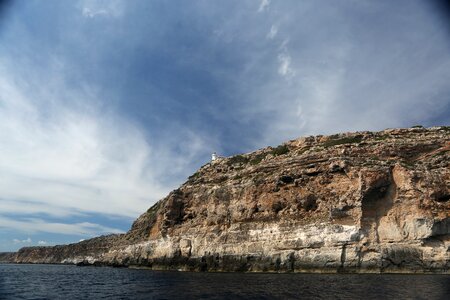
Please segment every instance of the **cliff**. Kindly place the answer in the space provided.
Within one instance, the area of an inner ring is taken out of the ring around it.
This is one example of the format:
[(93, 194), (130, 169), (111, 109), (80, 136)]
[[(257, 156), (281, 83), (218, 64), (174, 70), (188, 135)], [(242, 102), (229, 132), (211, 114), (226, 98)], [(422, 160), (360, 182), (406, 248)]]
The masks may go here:
[(14, 257), (14, 262), (87, 264), (148, 267), (154, 269), (168, 269), (220, 271), (373, 272), (430, 272), (449, 273), (450, 221), (450, 127), (391, 129), (378, 132), (362, 132), (323, 136), (312, 136), (290, 141), (275, 148), (269, 147), (250, 153), (217, 160), (202, 167), (183, 184), (140, 216), (127, 234), (102, 237), (66, 246), (22, 248)]
[(12, 262), (15, 257), (15, 253), (11, 252), (0, 252), (0, 263), (7, 263)]

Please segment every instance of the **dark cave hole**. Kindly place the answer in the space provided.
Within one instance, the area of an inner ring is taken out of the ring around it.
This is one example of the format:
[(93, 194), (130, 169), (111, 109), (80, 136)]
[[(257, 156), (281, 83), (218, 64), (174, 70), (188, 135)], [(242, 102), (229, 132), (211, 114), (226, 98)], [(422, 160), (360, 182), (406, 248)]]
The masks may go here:
[(443, 195), (437, 196), (436, 199), (437, 202), (446, 202), (450, 200), (450, 194), (445, 194)]

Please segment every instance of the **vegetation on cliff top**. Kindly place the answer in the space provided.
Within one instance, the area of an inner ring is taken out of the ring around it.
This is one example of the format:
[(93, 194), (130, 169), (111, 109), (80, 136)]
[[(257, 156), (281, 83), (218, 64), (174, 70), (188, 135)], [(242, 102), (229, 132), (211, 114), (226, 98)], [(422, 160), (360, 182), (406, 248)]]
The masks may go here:
[(336, 138), (333, 136), (331, 136), (329, 140), (325, 141), (323, 144), (324, 147), (330, 147), (338, 145), (347, 144), (351, 144), (360, 143), (363, 139), (364, 138), (360, 135), (356, 135), (358, 136), (353, 136), (341, 138)]

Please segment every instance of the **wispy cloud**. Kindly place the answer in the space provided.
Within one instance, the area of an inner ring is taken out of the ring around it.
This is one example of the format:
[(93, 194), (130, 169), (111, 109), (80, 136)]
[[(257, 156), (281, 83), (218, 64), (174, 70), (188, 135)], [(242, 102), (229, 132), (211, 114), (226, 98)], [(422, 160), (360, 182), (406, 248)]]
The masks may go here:
[(287, 53), (282, 53), (278, 55), (278, 60), (280, 64), (278, 69), (278, 73), (283, 76), (287, 78), (291, 78), (295, 75), (295, 71), (292, 69), (291, 64), (291, 56)]
[[(89, 223), (67, 224), (29, 218), (35, 215), (44, 215), (62, 218), (88, 213), (106, 216), (117, 216), (131, 219), (137, 216), (179, 184), (187, 170), (194, 169), (198, 156), (205, 148), (206, 140), (188, 128), (178, 128), (178, 133), (163, 140), (151, 140), (139, 126), (112, 110), (103, 110), (99, 105), (100, 101), (90, 87), (75, 91), (50, 71), (44, 76), (31, 76), (27, 81), (20, 77), (21, 67), (16, 65), (15, 69), (0, 61), (0, 148), (0, 192), (0, 227), (31, 232), (43, 232), (90, 235), (122, 231), (117, 229)], [(8, 218), (9, 214), (30, 216), (19, 221)], [(33, 67), (28, 67), (29, 72), (33, 73)]]
[(267, 10), (270, 4), (270, 0), (261, 0), (260, 4), (258, 8), (258, 12), (262, 12), (266, 10), (266, 8)]
[(92, 11), (90, 8), (84, 7), (82, 10), (82, 14), (85, 18), (86, 17), (92, 18), (99, 15), (108, 15), (108, 11), (104, 9), (101, 9), (96, 11)]
[(28, 237), (27, 239), (23, 240), (17, 239), (13, 239), (13, 243), (16, 244), (31, 244), (32, 242), (31, 238)]
[(82, 16), (88, 18), (93, 18), (101, 16), (114, 17), (119, 17), (123, 15), (125, 2), (121, 0), (111, 0), (107, 1), (99, 0), (91, 0), (87, 1), (83, 0), (78, 3), (78, 5), (80, 8)]
[(271, 39), (275, 38), (275, 35), (276, 37), (278, 31), (278, 27), (276, 25), (272, 25), (268, 34), (267, 33), (267, 38)]
[[(450, 79), (450, 57), (448, 53), (449, 38), (444, 33), (434, 15), (418, 2), (410, 2), (406, 5), (395, 5), (385, 2), (353, 4), (337, 3), (330, 6), (314, 1), (305, 1), (300, 4), (278, 2), (262, 21), (260, 17), (246, 18), (240, 34), (246, 37), (266, 37), (260, 40), (253, 40), (253, 44), (243, 43), (236, 45), (243, 57), (250, 57), (242, 72), (236, 76), (237, 90), (244, 92), (236, 97), (244, 100), (237, 106), (242, 119), (249, 120), (263, 133), (255, 142), (255, 147), (267, 144), (275, 145), (285, 140), (303, 135), (332, 133), (342, 131), (367, 130), (378, 130), (389, 127), (400, 127), (420, 123), (427, 125), (450, 122), (449, 115), (443, 116), (438, 110), (449, 111), (450, 101), (444, 95), (450, 91), (448, 83)], [(399, 19), (397, 13), (401, 9), (409, 12), (409, 17)], [(383, 23), (377, 16), (383, 15)], [(365, 23), (360, 21), (366, 15)], [(425, 41), (433, 40), (432, 45)], [(285, 41), (279, 46), (279, 40)], [(264, 117), (264, 122), (257, 121)]]
[[(13, 211), (22, 211), (26, 209), (34, 213), (40, 206), (49, 214), (54, 208), (58, 214), (65, 209), (65, 213), (84, 211), (119, 214), (131, 216), (138, 212), (133, 206), (144, 208), (154, 199), (162, 197), (167, 190), (156, 182), (150, 173), (145, 174), (145, 169), (151, 162), (152, 149), (139, 129), (112, 115), (67, 108), (56, 101), (52, 102), (40, 102), (35, 96), (22, 94), (20, 87), (14, 86), (3, 77), (1, 86), (0, 111), (0, 155), (9, 159), (0, 160), (0, 173), (3, 179), (0, 183), (1, 196), (4, 200), (0, 206)], [(22, 206), (24, 201), (31, 203), (31, 206)], [(121, 201), (125, 198), (129, 199), (128, 205)], [(62, 85), (58, 90), (65, 90)]]
[[(6, 58), (11, 55), (6, 46), (0, 48), (0, 74), (0, 202), (0, 233), (14, 231), (29, 235), (40, 233), (92, 236), (108, 233), (122, 232), (127, 229), (126, 223), (131, 221), (177, 186), (207, 158), (204, 154), (210, 148), (214, 148), (214, 141), (181, 124), (172, 123), (170, 134), (157, 134), (160, 130), (150, 130), (126, 116), (98, 92), (102, 87), (83, 78), (83, 70), (78, 66), (79, 61), (71, 61), (70, 54), (43, 51), (39, 53), (43, 66), (30, 59), (11, 61)], [(122, 1), (116, 5), (107, 1), (98, 6), (90, 6), (91, 2), (79, 2), (93, 11), (102, 13), (104, 6), (112, 16), (121, 16), (123, 12)], [(14, 50), (19, 57), (32, 57), (27, 47), (22, 44)], [(76, 34), (74, 28), (74, 43), (82, 47), (89, 47), (88, 43), (83, 37)], [(108, 226), (114, 223), (109, 218), (121, 218), (121, 227)], [(28, 35), (25, 44), (34, 39)], [(95, 51), (89, 50), (89, 55), (98, 55)], [(81, 217), (87, 222), (75, 222)], [(3, 250), (11, 250), (11, 246), (4, 246)], [(103, 55), (102, 49), (98, 46), (99, 55)], [(74, 85), (74, 77), (79, 79)]]
[[(100, 234), (119, 233), (124, 232), (122, 230), (88, 222), (76, 223), (71, 223), (67, 224), (65, 223), (49, 222), (45, 220), (34, 218), (24, 218), (19, 220), (0, 216), (0, 228), (6, 228), (8, 229), (13, 228), (19, 232), (24, 232), (32, 234), (37, 233), (49, 233), (73, 235), (92, 237)], [(31, 237), (25, 240), (14, 239), (14, 243), (32, 243)]]

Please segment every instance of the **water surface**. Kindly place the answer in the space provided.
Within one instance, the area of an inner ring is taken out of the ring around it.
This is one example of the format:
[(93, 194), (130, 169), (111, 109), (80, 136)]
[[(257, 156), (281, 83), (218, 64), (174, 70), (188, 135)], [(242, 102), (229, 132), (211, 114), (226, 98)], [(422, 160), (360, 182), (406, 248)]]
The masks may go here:
[(314, 274), (269, 274), (168, 272), (100, 267), (82, 267), (59, 265), (24, 265), (0, 264), (0, 299), (170, 299), (450, 299), (450, 275), (380, 275), (376, 274), (354, 275)]

